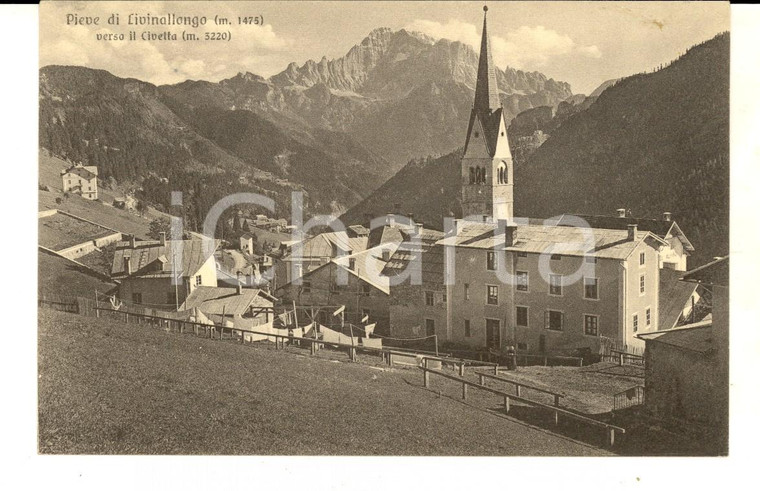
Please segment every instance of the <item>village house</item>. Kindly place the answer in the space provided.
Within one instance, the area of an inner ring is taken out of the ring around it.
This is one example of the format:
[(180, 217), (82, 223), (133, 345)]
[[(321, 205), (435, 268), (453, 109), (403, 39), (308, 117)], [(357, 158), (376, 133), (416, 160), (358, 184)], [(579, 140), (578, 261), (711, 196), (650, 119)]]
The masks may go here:
[(180, 307), (180, 311), (197, 309), (208, 319), (218, 325), (223, 325), (230, 322), (234, 323), (235, 319), (241, 318), (247, 320), (246, 325), (251, 326), (259, 324), (265, 324), (273, 320), (273, 306), (276, 299), (264, 291), (259, 289), (243, 288), (242, 282), (235, 287), (198, 286), (193, 290)]
[[(445, 236), (442, 232), (424, 228), (422, 224), (416, 224), (417, 228), (411, 239), (400, 244), (393, 254), (383, 270), (383, 275), (389, 277), (390, 298), (389, 313), (390, 335), (399, 338), (411, 338), (434, 335), (437, 327), (441, 328), (447, 325), (450, 305), (444, 283), (444, 257), (443, 246), (435, 244)], [(419, 266), (419, 284), (409, 275), (416, 261)]]
[(666, 242), (660, 249), (660, 256), (659, 263), (660, 268), (665, 268), (683, 272), (687, 270), (687, 257), (694, 252), (694, 247), (673, 218), (670, 212), (663, 213), (662, 219), (655, 219), (635, 218), (628, 215), (625, 208), (617, 209), (617, 216), (577, 215), (566, 214), (561, 216), (557, 224), (561, 226), (579, 226), (579, 219), (594, 229), (603, 229), (626, 230), (629, 225), (636, 224), (639, 230), (651, 232)]
[[(327, 232), (306, 238), (302, 241), (293, 241), (283, 242), (280, 247), (280, 257), (275, 265), (276, 285), (282, 285), (292, 282), (297, 278), (326, 264), (332, 259), (344, 256), (349, 256), (385, 244), (393, 244), (398, 245), (409, 237), (410, 227), (407, 223), (396, 223), (396, 216), (388, 213), (383, 224), (370, 230), (362, 226), (353, 228), (349, 227), (346, 231)], [(357, 234), (357, 231), (367, 230), (367, 234)]]
[[(129, 241), (119, 243), (115, 252), (111, 270), (112, 279), (120, 281), (119, 296), (122, 300), (136, 304), (143, 304), (159, 308), (168, 308), (176, 310), (198, 286), (217, 286), (217, 271), (214, 253), (220, 244), (214, 240), (167, 240), (162, 233), (159, 241), (138, 241), (133, 238)], [(178, 280), (173, 281), (176, 275)]]
[[(390, 294), (388, 278), (382, 275), (382, 270), (399, 244), (395, 242), (390, 242), (353, 254), (334, 258), (303, 275), (299, 285), (291, 282), (278, 288), (274, 294), (286, 304), (293, 302), (307, 309), (312, 306), (318, 314), (316, 320), (321, 324), (333, 328), (339, 327), (341, 322), (361, 325), (363, 318), (368, 317), (368, 323), (376, 323), (375, 332), (384, 335), (389, 334), (389, 298)], [(341, 320), (336, 318), (330, 313), (341, 306), (346, 307)]]
[(94, 200), (98, 200), (98, 186), (97, 182), (98, 170), (97, 166), (85, 166), (81, 164), (76, 164), (69, 168), (61, 171), (63, 193), (72, 193), (81, 195), (84, 199)]
[[(454, 281), (447, 288), (447, 297), (457, 308), (452, 310), (449, 323), (437, 332), (440, 338), (471, 347), (501, 349), (507, 344), (525, 351), (589, 351), (600, 354), (605, 342), (621, 347), (644, 347), (635, 334), (658, 329), (658, 248), (663, 241), (649, 232), (639, 232), (633, 224), (627, 231), (597, 230), (588, 237), (581, 229), (541, 225), (510, 225), (506, 222), (473, 222), (457, 221), (455, 231), (437, 244), (452, 248)], [(508, 276), (504, 282), (497, 273), (500, 269)]]
[(247, 254), (254, 254), (253, 245), (253, 236), (249, 233), (245, 233), (240, 236), (239, 241), (239, 250)]
[(723, 455), (727, 452), (728, 422), (729, 355), (728, 350), (729, 331), (728, 327), (729, 315), (728, 295), (729, 291), (729, 257), (723, 257), (685, 274), (682, 281), (699, 284), (710, 290), (712, 309), (710, 319), (664, 331), (640, 334), (641, 338), (646, 342), (644, 394), (645, 408), (653, 416), (668, 423), (679, 424), (688, 423), (692, 429), (699, 429), (704, 433), (701, 441)]

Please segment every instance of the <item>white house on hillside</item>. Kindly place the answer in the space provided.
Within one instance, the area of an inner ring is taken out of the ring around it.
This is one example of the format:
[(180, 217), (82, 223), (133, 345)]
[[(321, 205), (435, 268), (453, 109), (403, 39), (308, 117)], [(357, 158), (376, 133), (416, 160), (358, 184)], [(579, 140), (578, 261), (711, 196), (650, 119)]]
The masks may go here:
[(76, 193), (87, 199), (94, 200), (98, 199), (98, 188), (97, 181), (98, 171), (97, 166), (85, 166), (81, 164), (77, 164), (67, 169), (61, 171), (61, 175), (63, 188), (63, 192)]

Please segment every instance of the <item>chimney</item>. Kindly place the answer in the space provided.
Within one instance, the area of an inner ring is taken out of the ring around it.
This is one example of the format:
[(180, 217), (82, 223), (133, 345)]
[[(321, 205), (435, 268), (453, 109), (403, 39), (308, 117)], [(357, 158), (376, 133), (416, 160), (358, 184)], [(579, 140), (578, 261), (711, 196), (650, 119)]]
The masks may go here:
[(386, 225), (391, 226), (391, 227), (395, 226), (395, 216), (392, 214), (387, 214), (386, 219)]
[(409, 224), (412, 226), (416, 225), (415, 224), (414, 219), (414, 214), (410, 213), (407, 216), (409, 220)]
[(498, 230), (504, 230), (504, 247), (510, 247), (514, 245), (514, 234), (517, 227), (513, 225), (509, 225), (507, 220), (503, 219), (499, 219), (498, 222), (499, 226)]
[(670, 212), (664, 212), (663, 214), (663, 218), (664, 220), (669, 222), (672, 221), (672, 213)]
[(482, 219), (484, 223), (488, 222), (488, 215), (484, 214), (483, 216), (482, 214)]
[(385, 248), (382, 252), (382, 259), (384, 262), (388, 262), (390, 259), (390, 251), (386, 249)]
[(243, 289), (243, 277), (242, 273), (239, 270), (237, 273), (237, 294), (241, 296)]
[(628, 227), (628, 240), (632, 240), (630, 241), (636, 240), (637, 232), (638, 232), (637, 228), (637, 224), (629, 224)]
[(420, 222), (416, 222), (414, 225), (414, 232), (417, 236), (421, 235), (424, 229), (423, 223)]
[(393, 208), (393, 210), (394, 214), (398, 215), (402, 214), (400, 212), (400, 204), (398, 203), (394, 203)]
[(625, 218), (626, 216), (626, 209), (624, 208), (621, 208), (617, 209), (617, 216), (620, 218)]
[(131, 260), (130, 256), (125, 256), (123, 257), (124, 265), (124, 271), (126, 275), (131, 275), (132, 273)]
[(131, 235), (130, 238), (130, 248), (135, 249), (136, 247), (136, 239), (135, 235)]
[(164, 232), (160, 232), (159, 234), (159, 238), (160, 244), (162, 247), (166, 246), (166, 233)]

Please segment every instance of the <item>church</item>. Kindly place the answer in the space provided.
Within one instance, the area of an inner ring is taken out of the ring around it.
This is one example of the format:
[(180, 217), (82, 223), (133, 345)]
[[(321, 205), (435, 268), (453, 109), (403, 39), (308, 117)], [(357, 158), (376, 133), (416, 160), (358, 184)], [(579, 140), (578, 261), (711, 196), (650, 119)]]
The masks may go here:
[[(518, 218), (514, 214), (514, 169), (487, 28), (487, 7), (485, 7), (474, 101), (467, 128), (461, 165), (461, 190), (462, 216), (433, 240), (428, 236), (418, 254), (422, 264), (422, 285), (391, 285), (390, 327), (392, 336), (436, 335), (439, 342), (450, 347), (474, 350), (501, 350), (511, 345), (524, 352), (599, 353), (611, 347), (643, 349), (643, 342), (636, 335), (657, 330), (659, 319), (660, 251), (669, 244), (650, 230), (639, 229), (635, 221), (611, 228), (593, 228), (585, 223), (573, 223), (569, 215), (563, 216), (564, 222)], [(414, 259), (413, 248), (402, 245), (389, 263), (402, 265)]]

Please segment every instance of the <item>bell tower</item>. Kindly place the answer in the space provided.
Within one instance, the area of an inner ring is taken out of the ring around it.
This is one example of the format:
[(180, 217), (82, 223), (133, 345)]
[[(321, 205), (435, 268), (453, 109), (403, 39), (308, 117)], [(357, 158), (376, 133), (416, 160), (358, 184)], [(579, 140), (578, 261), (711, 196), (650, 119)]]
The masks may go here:
[(461, 166), (462, 217), (487, 215), (493, 219), (513, 220), (513, 163), (508, 141), (506, 124), (499, 96), (495, 70), (490, 49), (490, 42), (487, 32), (487, 6), (484, 6), (484, 19), (474, 103), (469, 122)]

